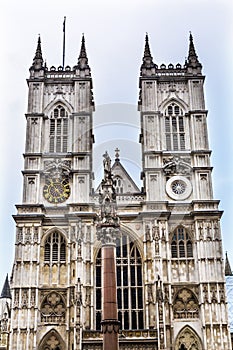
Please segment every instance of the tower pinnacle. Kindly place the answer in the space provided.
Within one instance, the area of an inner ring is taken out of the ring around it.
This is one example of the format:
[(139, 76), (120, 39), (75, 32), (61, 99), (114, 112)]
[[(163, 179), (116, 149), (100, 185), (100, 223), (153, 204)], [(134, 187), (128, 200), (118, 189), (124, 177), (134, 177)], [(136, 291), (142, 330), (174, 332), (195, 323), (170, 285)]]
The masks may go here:
[(143, 62), (141, 66), (141, 76), (149, 76), (154, 74), (155, 72), (155, 68), (157, 68), (157, 65), (153, 63), (153, 58), (150, 51), (149, 40), (148, 33), (146, 33), (145, 40), (145, 46), (144, 51)]
[(143, 59), (147, 59), (151, 60), (152, 63), (153, 59), (151, 55), (149, 44), (149, 40), (148, 33), (146, 33), (145, 42), (144, 56)]
[(190, 31), (189, 40), (189, 49), (187, 61), (187, 66), (188, 68), (192, 68), (197, 69), (197, 73), (201, 73), (201, 70), (202, 66), (198, 59), (198, 57), (196, 53), (192, 35)]
[(153, 58), (150, 51), (149, 40), (148, 33), (146, 33), (145, 42), (144, 54), (143, 59), (143, 65), (141, 66), (146, 66), (144, 67), (149, 68), (154, 67)]
[(85, 38), (83, 33), (82, 37), (80, 53), (78, 59), (77, 65), (74, 67), (76, 70), (76, 74), (81, 77), (90, 77), (91, 75), (91, 71), (88, 63), (87, 52), (86, 54)]
[(9, 284), (8, 275), (7, 275), (5, 280), (3, 288), (1, 294), (0, 298), (2, 299), (3, 298), (7, 298), (11, 299), (11, 295), (10, 288)]
[(33, 60), (32, 68), (37, 69), (41, 69), (43, 66), (43, 61), (41, 45), (41, 41), (40, 34), (38, 39), (36, 52)]
[(78, 61), (77, 67), (80, 69), (84, 69), (88, 68), (89, 70), (88, 60), (86, 51), (85, 42), (85, 38), (83, 33), (82, 37), (81, 48), (79, 56)]
[(225, 264), (225, 276), (231, 276), (233, 275), (232, 271), (228, 257), (227, 253), (226, 251)]

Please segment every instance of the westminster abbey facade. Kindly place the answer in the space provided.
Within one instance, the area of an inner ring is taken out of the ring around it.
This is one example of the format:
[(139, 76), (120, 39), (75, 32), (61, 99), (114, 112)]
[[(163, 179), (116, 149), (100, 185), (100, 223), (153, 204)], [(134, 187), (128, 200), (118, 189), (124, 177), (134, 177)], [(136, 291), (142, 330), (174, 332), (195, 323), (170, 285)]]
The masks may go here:
[[(207, 115), (203, 87), (205, 78), (190, 34), (187, 60), (182, 64), (157, 65), (153, 60), (147, 34), (140, 72), (138, 109), (140, 113), (141, 174), (142, 188), (138, 187), (121, 162), (118, 149), (112, 164), (116, 194), (117, 210), (120, 221), (120, 235), (117, 239), (116, 250), (116, 266), (118, 317), (120, 324), (119, 345), (121, 350), (135, 349), (162, 350), (231, 350), (228, 318), (220, 221), (222, 213), (218, 208), (219, 201), (213, 198), (210, 153), (208, 138)], [(14, 216), (16, 226), (14, 263), (11, 276), (6, 281), (1, 298), (1, 349), (20, 350), (102, 350), (101, 320), (102, 316), (102, 269), (101, 246), (96, 237), (96, 219), (99, 212), (98, 189), (93, 189), (93, 148), (94, 138), (93, 121), (95, 117), (92, 78), (83, 36), (78, 63), (72, 68), (68, 66), (48, 69), (44, 62), (39, 38), (28, 81), (28, 107), (26, 115), (26, 140), (23, 175), (23, 197)]]

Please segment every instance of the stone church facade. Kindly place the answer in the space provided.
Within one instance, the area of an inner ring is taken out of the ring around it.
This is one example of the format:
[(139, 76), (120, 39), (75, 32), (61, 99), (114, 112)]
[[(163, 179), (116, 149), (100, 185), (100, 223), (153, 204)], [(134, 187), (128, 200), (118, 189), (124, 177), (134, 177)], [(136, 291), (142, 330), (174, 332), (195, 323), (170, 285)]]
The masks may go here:
[[(119, 338), (120, 349), (213, 350), (231, 350), (226, 297), (224, 267), (220, 222), (222, 213), (218, 208), (219, 201), (213, 198), (210, 153), (208, 138), (207, 115), (203, 87), (205, 78), (190, 33), (188, 55), (184, 65), (158, 65), (153, 61), (147, 34), (139, 81), (140, 138), (142, 161), (141, 178), (144, 186), (139, 189), (120, 161), (118, 149), (112, 166), (117, 196), (117, 210), (120, 221), (120, 235), (117, 239), (116, 252), (116, 263), (118, 316), (121, 326)], [(96, 237), (96, 219), (99, 212), (98, 190), (93, 190), (93, 154), (94, 132), (93, 128), (94, 104), (91, 74), (83, 36), (78, 63), (73, 67), (47, 68), (43, 60), (40, 37), (28, 80), (28, 107), (26, 115), (27, 124), (23, 176), (23, 198), (14, 217), (16, 224), (15, 258), (10, 283), (10, 293), (7, 280), (2, 301), (7, 300), (4, 325), (1, 329), (1, 338), (6, 340), (1, 348), (12, 350), (98, 350), (102, 348), (101, 320), (102, 314), (101, 294), (102, 282), (101, 244)]]

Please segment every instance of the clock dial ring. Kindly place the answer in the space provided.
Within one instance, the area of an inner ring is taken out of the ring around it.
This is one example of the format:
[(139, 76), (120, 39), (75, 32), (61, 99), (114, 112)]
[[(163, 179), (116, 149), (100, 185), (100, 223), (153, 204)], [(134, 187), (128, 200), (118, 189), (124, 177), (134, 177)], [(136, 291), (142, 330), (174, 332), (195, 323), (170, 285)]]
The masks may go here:
[(44, 186), (43, 191), (43, 195), (46, 200), (50, 203), (54, 203), (57, 204), (65, 202), (69, 197), (70, 195), (70, 187), (69, 182), (67, 178), (64, 178), (48, 177)]

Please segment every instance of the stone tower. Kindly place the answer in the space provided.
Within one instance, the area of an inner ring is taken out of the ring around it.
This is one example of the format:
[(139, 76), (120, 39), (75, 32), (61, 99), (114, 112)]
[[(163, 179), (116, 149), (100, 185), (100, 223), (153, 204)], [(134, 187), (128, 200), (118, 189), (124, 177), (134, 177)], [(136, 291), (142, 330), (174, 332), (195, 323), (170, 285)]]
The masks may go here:
[[(117, 315), (120, 326), (119, 349), (176, 350), (231, 350), (226, 298), (224, 268), (220, 224), (221, 212), (218, 208), (219, 201), (213, 198), (207, 119), (203, 86), (205, 78), (190, 33), (188, 56), (184, 64), (157, 65), (153, 60), (147, 34), (139, 81), (140, 93), (138, 104), (141, 124), (140, 141), (142, 148), (142, 166), (141, 177), (144, 185), (140, 190), (121, 162), (118, 148), (111, 169), (120, 226), (114, 245), (116, 268), (116, 280), (112, 285), (116, 285)], [(9, 350), (102, 350), (104, 320), (102, 299), (104, 262), (103, 237), (98, 239), (98, 216), (101, 210), (99, 187), (94, 192), (92, 182), (93, 144), (92, 115), (94, 110), (91, 73), (87, 57), (84, 37), (82, 37), (81, 49), (77, 64), (72, 68), (68, 66), (48, 69), (43, 60), (40, 37), (28, 80), (28, 109), (26, 115), (27, 125), (23, 175), (23, 197), (21, 205), (17, 205), (15, 258), (10, 284), (11, 290), (11, 311), (5, 317), (5, 339), (9, 339)]]
[[(92, 131), (92, 113), (94, 108), (91, 73), (87, 58), (84, 37), (82, 37), (81, 49), (77, 64), (72, 68), (68, 66), (48, 69), (43, 61), (40, 37), (39, 39), (28, 82), (28, 109), (26, 115), (27, 126), (23, 176), (23, 203), (17, 206), (18, 212), (14, 217), (16, 224), (16, 239), (15, 258), (11, 288), (13, 295), (10, 349), (64, 349), (80, 349), (80, 280), (83, 280), (82, 247), (81, 242), (85, 241), (85, 281), (89, 286), (91, 281), (90, 248), (88, 243), (93, 234), (90, 198), (92, 191), (92, 146), (94, 141)], [(91, 312), (87, 302), (85, 306), (85, 313)], [(90, 296), (90, 286), (86, 297)]]
[(147, 273), (145, 277), (147, 293), (152, 289), (157, 297), (157, 308), (152, 307), (148, 295), (149, 313), (149, 327), (153, 318), (157, 324), (159, 349), (230, 349), (230, 345), (225, 292), (224, 268), (220, 227), (220, 220), (222, 213), (218, 208), (219, 201), (213, 198), (210, 157), (207, 128), (207, 113), (203, 91), (204, 77), (201, 64), (196, 53), (191, 33), (190, 35), (188, 56), (184, 66), (171, 64), (167, 66), (154, 63), (150, 50), (148, 36), (146, 38), (143, 62), (141, 66), (139, 107), (141, 118), (142, 171), (145, 197), (143, 218), (145, 230), (149, 232), (145, 236), (146, 269)]

